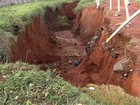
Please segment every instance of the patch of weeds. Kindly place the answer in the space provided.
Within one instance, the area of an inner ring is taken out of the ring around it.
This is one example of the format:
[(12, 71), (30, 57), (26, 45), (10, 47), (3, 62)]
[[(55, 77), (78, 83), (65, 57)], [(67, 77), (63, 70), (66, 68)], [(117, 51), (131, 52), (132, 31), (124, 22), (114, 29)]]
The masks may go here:
[(4, 31), (0, 29), (0, 50), (3, 51), (3, 52), (6, 56), (7, 59), (9, 57), (10, 49), (10, 45), (17, 40), (17, 37), (12, 35), (10, 32), (4, 32)]
[(126, 43), (124, 47), (124, 51), (125, 55), (127, 55), (127, 51), (128, 51), (133, 47), (139, 44), (140, 44), (140, 40), (136, 39), (131, 39), (130, 41)]
[[(80, 0), (76, 8), (74, 9), (75, 13), (77, 13), (81, 11), (84, 7), (91, 6), (95, 6), (96, 4), (96, 0)], [(100, 4), (104, 3), (104, 0), (100, 0)]]
[(61, 16), (59, 15), (57, 19), (58, 23), (58, 24), (60, 27), (63, 26), (70, 26), (70, 23), (69, 25), (68, 20), (66, 16)]
[[(102, 85), (100, 86), (92, 84), (89, 84), (87, 87), (87, 88), (83, 88), (83, 91), (89, 94), (93, 99), (94, 100), (98, 103), (102, 105), (139, 105), (140, 103), (140, 99), (137, 97), (130, 96), (129, 94), (125, 93), (125, 91), (121, 88), (119, 86), (107, 85)], [(88, 88), (90, 87), (94, 88), (94, 90)]]
[(140, 0), (133, 0), (136, 2), (140, 2)]
[(51, 37), (51, 42), (55, 44), (59, 43), (58, 42), (58, 39), (53, 35)]
[(73, 50), (70, 54), (69, 56), (80, 56), (79, 53), (79, 51), (77, 50)]

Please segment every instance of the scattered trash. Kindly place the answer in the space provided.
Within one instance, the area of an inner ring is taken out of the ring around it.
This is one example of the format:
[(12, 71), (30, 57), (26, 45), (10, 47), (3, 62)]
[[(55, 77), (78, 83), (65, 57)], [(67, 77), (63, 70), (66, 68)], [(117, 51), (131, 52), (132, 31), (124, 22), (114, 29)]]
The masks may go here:
[(93, 87), (89, 87), (90, 90), (95, 90), (95, 88)]
[(127, 77), (129, 75), (126, 73), (122, 76)]
[(115, 50), (113, 47), (111, 50), (111, 52)]
[(75, 104), (78, 105), (83, 105), (81, 104)]
[(77, 60), (74, 60), (74, 66), (78, 66), (81, 62), (78, 58)]
[(91, 48), (89, 43), (88, 43), (85, 49), (85, 50), (88, 56), (89, 55), (90, 55), (91, 50), (90, 52)]
[(134, 70), (132, 69), (129, 71), (132, 72)]
[(114, 13), (114, 16), (117, 17), (121, 15), (121, 13), (117, 11), (117, 12)]
[(119, 57), (120, 54), (118, 53), (113, 53), (112, 56), (112, 58), (116, 58), (115, 59)]
[(72, 61), (70, 60), (67, 62), (70, 64), (72, 64)]

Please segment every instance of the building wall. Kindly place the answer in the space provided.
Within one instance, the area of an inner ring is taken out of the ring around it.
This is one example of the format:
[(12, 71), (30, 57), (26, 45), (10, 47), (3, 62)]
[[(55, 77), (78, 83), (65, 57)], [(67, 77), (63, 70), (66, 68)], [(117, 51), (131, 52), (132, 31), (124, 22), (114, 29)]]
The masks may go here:
[(37, 1), (35, 0), (0, 0), (0, 6), (9, 5), (13, 4), (17, 4), (28, 3), (32, 1)]

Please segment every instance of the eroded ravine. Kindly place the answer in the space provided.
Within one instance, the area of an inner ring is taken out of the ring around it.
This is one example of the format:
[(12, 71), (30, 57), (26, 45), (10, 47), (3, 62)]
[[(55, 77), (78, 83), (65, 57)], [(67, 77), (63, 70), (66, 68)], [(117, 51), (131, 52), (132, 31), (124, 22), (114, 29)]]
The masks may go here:
[[(126, 74), (121, 72), (117, 73), (116, 74), (113, 70), (114, 65), (121, 60), (125, 58), (124, 49), (125, 43), (131, 39), (127, 37), (122, 33), (118, 33), (115, 38), (114, 38), (107, 44), (103, 44), (108, 37), (112, 31), (109, 26), (110, 20), (103, 16), (103, 8), (97, 9), (93, 7), (87, 7), (82, 10), (76, 17), (73, 25), (72, 30), (64, 30), (63, 32), (60, 28), (58, 32), (54, 30), (58, 30), (56, 26), (57, 26), (56, 17), (57, 15), (47, 8), (46, 7), (45, 21), (43, 21), (38, 17), (34, 18), (33, 23), (26, 27), (25, 31), (19, 38), (17, 42), (12, 45), (11, 55), (11, 59), (14, 63), (14, 61), (20, 60), (34, 64), (51, 64), (56, 67), (52, 68), (63, 76), (65, 80), (70, 81), (73, 85), (78, 86), (85, 86), (89, 83), (102, 84), (110, 84), (119, 85), (124, 88), (129, 94), (131, 90), (132, 78), (133, 72), (129, 72), (127, 76), (123, 75)], [(89, 49), (91, 54), (87, 54), (85, 50), (87, 46), (87, 43), (94, 44), (93, 40), (95, 36), (98, 36), (98, 39), (92, 49)], [(128, 71), (132, 68), (134, 72), (135, 60), (132, 56), (131, 63), (128, 64), (130, 67)], [(75, 66), (75, 60), (80, 60), (79, 64)], [(115, 56), (114, 58), (114, 54), (119, 54), (119, 56)], [(68, 6), (63, 6), (63, 8), (68, 8)], [(67, 17), (72, 15), (67, 14)], [(62, 14), (65, 15), (65, 13)], [(103, 32), (102, 30), (103, 27)]]

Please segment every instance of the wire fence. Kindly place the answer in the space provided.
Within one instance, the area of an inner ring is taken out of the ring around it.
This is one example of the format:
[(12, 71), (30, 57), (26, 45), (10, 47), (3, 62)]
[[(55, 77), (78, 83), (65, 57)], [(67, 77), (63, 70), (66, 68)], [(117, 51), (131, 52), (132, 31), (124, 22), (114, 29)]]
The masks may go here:
[(21, 4), (25, 3), (29, 3), (33, 1), (38, 1), (36, 0), (0, 0), (0, 6), (10, 5)]

